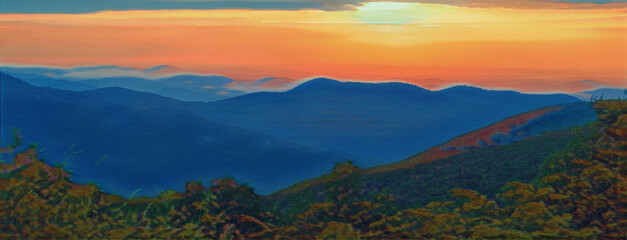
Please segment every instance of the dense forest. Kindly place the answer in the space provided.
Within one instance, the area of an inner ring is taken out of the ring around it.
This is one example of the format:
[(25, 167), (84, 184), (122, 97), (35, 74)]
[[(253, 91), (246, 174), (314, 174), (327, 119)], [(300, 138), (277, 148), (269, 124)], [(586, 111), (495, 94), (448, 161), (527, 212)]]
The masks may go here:
[[(0, 164), (0, 239), (25, 238), (109, 238), (113, 239), (128, 238), (287, 239), (419, 239), (550, 238), (627, 238), (627, 167), (627, 100), (607, 100), (594, 103), (599, 119), (594, 123), (571, 130), (567, 142), (552, 141), (550, 135), (536, 141), (538, 149), (549, 148), (536, 153), (547, 154), (538, 160), (527, 162), (517, 155), (516, 149), (530, 147), (529, 143), (514, 143), (503, 149), (509, 149), (507, 155), (492, 148), (474, 151), (414, 170), (422, 177), (407, 181), (405, 195), (390, 188), (365, 196), (362, 189), (385, 182), (364, 179), (352, 162), (338, 163), (330, 174), (324, 176), (333, 180), (319, 190), (324, 193), (310, 192), (313, 198), (324, 196), (320, 201), (307, 202), (304, 195), (296, 202), (286, 204), (269, 201), (256, 194), (252, 188), (228, 178), (215, 180), (207, 188), (199, 182), (188, 182), (184, 192), (165, 191), (156, 197), (124, 198), (101, 191), (96, 184), (74, 184), (63, 165), (51, 166), (38, 156), (37, 145), (32, 145), (17, 154), (22, 138), (16, 130), (13, 145), (2, 148), (3, 156), (13, 156), (13, 161)], [(446, 196), (427, 194), (429, 186), (420, 183), (430, 178), (443, 178), (446, 189), (450, 188)], [(495, 164), (502, 159), (511, 176), (494, 176), (480, 171), (480, 164)], [(499, 192), (485, 192), (486, 187), (502, 183)], [(446, 164), (457, 166), (448, 172), (436, 172)], [(467, 174), (463, 179), (446, 178), (460, 172)], [(527, 164), (536, 164), (541, 171), (527, 170)], [(495, 159), (478, 159), (493, 155)], [(462, 189), (469, 186), (478, 186), (472, 189)]]

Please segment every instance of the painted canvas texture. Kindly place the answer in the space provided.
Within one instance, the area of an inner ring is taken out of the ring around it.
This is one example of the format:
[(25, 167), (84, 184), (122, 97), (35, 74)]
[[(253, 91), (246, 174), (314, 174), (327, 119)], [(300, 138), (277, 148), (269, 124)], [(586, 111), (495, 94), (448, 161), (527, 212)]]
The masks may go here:
[(620, 0), (442, 0), (243, 0), (120, 0), (98, 1), (70, 0), (3, 0), (0, 4), (0, 239), (549, 239), (627, 239), (625, 158), (627, 147), (627, 2)]

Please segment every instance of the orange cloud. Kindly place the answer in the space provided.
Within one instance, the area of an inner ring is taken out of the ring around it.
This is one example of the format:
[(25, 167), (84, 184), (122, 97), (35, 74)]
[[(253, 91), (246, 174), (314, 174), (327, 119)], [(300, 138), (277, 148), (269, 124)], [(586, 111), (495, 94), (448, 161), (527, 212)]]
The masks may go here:
[[(595, 3), (592, 1), (570, 2), (562, 0), (505, 0), (393, 0), (399, 2), (429, 3), (434, 4), (442, 4), (466, 7), (479, 8), (508, 8), (531, 9), (595, 9), (604, 8), (608, 9), (619, 8), (626, 8), (627, 2), (609, 1), (606, 3)], [(362, 2), (368, 2), (367, 0)]]

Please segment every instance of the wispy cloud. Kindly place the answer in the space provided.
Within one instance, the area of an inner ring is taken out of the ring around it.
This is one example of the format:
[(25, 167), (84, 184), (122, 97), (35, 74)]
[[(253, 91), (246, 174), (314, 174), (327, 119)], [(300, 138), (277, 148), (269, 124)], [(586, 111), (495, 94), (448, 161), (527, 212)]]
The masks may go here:
[[(319, 9), (329, 11), (340, 11), (353, 10), (369, 2), (384, 2), (380, 0), (114, 0), (98, 1), (76, 0), (59, 0), (55, 1), (45, 0), (2, 0), (0, 12), (5, 13), (84, 13), (108, 10), (146, 10), (205, 9), (275, 9), (286, 10), (309, 9)], [(623, 0), (515, 0), (387, 0), (387, 2), (406, 2), (443, 4), (467, 7), (494, 7), (517, 8), (560, 8), (623, 8), (627, 3)]]

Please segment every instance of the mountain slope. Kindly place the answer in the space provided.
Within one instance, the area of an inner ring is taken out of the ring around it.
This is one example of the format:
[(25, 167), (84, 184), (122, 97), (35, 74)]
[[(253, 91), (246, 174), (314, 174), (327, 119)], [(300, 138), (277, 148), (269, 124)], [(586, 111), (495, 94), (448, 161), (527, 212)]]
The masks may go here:
[(347, 152), (359, 165), (367, 167), (399, 161), (419, 151), (442, 143), (451, 138), (513, 115), (542, 107), (571, 102), (579, 102), (576, 98), (562, 94), (546, 95), (531, 95), (508, 91), (490, 91), (478, 88), (460, 87), (434, 92), (413, 85), (400, 83), (383, 83), (379, 84), (344, 82), (327, 79), (314, 79), (288, 91), (276, 93), (264, 92), (249, 94), (212, 103), (206, 111), (207, 116), (218, 121), (304, 143), (320, 149), (337, 149)]
[(427, 163), (442, 159), (470, 150), (483, 148), (500, 145), (505, 145), (515, 141), (519, 141), (531, 136), (538, 136), (547, 131), (559, 130), (581, 125), (591, 122), (595, 120), (595, 115), (593, 110), (587, 103), (574, 103), (544, 108), (513, 116), (485, 127), (457, 137), (439, 146), (434, 147), (399, 162), (375, 167), (365, 170), (366, 174), (373, 174), (392, 171), (405, 168), (411, 168), (416, 165)]
[(54, 76), (57, 74), (62, 74), (66, 72), (66, 71), (58, 69), (40, 68), (15, 68), (0, 66), (0, 71), (11, 71), (12, 76), (17, 77), (26, 82), (32, 85), (40, 87), (48, 87), (66, 90), (77, 91), (89, 90), (98, 88), (98, 87), (76, 81), (67, 80), (50, 77), (48, 76)]
[(74, 91), (78, 91), (91, 90), (99, 87), (93, 86), (88, 84), (75, 81), (71, 81), (60, 79), (41, 77), (43, 76), (34, 76), (31, 78), (26, 77), (23, 75), (22, 79), (26, 82), (32, 85), (40, 87), (47, 87)]
[[(448, 191), (455, 186), (476, 189), (487, 194), (495, 193), (506, 181), (529, 181), (540, 172), (539, 165), (549, 153), (566, 145), (571, 135), (569, 130), (561, 130), (574, 126), (584, 125), (595, 120), (595, 113), (588, 103), (574, 103), (540, 109), (514, 116), (458, 137), (400, 162), (359, 170), (360, 180), (364, 185), (361, 196), (366, 197), (386, 190), (394, 196), (400, 207), (448, 198)], [(326, 192), (345, 176), (345, 174), (332, 173), (296, 184), (266, 197), (266, 199), (275, 201), (282, 206), (301, 201), (324, 201)], [(559, 131), (546, 133), (555, 130)]]
[(143, 94), (123, 89), (98, 89), (85, 93), (35, 87), (2, 73), (0, 80), (2, 142), (8, 141), (11, 127), (21, 128), (25, 143), (38, 142), (45, 150), (42, 156), (47, 156), (57, 163), (66, 163), (69, 169), (74, 171), (73, 179), (79, 182), (93, 181), (108, 191), (127, 196), (140, 187), (139, 195), (155, 195), (162, 189), (178, 189), (188, 180), (209, 180), (221, 177), (226, 173), (242, 181), (247, 181), (261, 193), (267, 193), (298, 181), (321, 174), (336, 162), (345, 158), (339, 155), (325, 152), (274, 137), (233, 127), (212, 121), (182, 109), (175, 109), (168, 105), (158, 108), (138, 108), (119, 104), (120, 99), (112, 98), (107, 96), (126, 94), (131, 96), (123, 101), (138, 101), (134, 98), (138, 95), (143, 99), (153, 98), (159, 101), (164, 99), (147, 93)]

